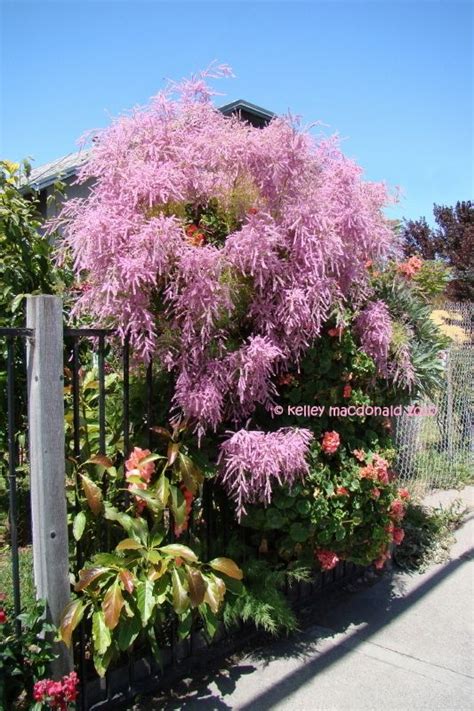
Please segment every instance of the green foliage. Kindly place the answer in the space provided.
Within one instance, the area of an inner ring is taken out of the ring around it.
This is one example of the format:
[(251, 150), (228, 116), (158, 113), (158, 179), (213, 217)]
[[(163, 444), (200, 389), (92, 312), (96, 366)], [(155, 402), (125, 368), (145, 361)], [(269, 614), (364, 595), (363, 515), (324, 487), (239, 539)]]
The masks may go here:
[(226, 626), (231, 627), (240, 620), (253, 623), (256, 627), (274, 635), (282, 632), (289, 633), (297, 629), (297, 619), (288, 601), (283, 592), (283, 588), (287, 580), (291, 581), (296, 579), (305, 580), (309, 577), (309, 570), (301, 569), (292, 570), (282, 566), (277, 568), (269, 564), (266, 560), (253, 558), (243, 564), (244, 579), (243, 594), (227, 599), (224, 609), (223, 618)]
[[(35, 600), (35, 592), (33, 574), (33, 557), (32, 546), (19, 549), (19, 563), (21, 602), (23, 608), (29, 609)], [(11, 549), (6, 545), (0, 552), (0, 590), (5, 596), (7, 606), (13, 609), (13, 585), (12, 570)]]
[(446, 508), (441, 507), (432, 508), (414, 502), (408, 505), (404, 521), (405, 536), (403, 542), (394, 552), (394, 561), (402, 570), (423, 572), (431, 563), (441, 563), (449, 557), (449, 551), (454, 539), (454, 531), (461, 526), (467, 512), (460, 500), (456, 500)]
[(14, 621), (10, 614), (10, 608), (6, 605), (7, 621), (0, 625), (0, 707), (6, 709), (13, 709), (27, 704), (31, 709), (33, 685), (46, 675), (48, 664), (56, 657), (53, 653), (51, 640), (52, 634), (56, 631), (54, 626), (46, 622), (45, 601), (32, 601), (29, 605), (27, 610), (18, 617), (21, 623), (21, 635), (18, 639), (15, 634)]
[[(165, 543), (170, 537), (172, 519), (174, 535), (178, 536), (186, 529), (190, 513), (189, 502), (198, 492), (204, 480), (201, 472), (187, 454), (182, 436), (186, 428), (184, 424), (176, 424), (171, 431), (156, 427), (166, 446), (166, 455), (152, 454), (136, 448), (127, 464), (127, 482), (132, 501), (127, 512), (111, 505), (100, 485), (83, 472), (77, 480), (82, 482), (82, 508), (73, 521), (73, 534), (79, 541), (87, 530), (89, 541), (95, 537), (95, 546), (100, 539), (95, 522), (104, 520), (117, 524), (122, 530), (122, 536), (113, 552), (96, 553), (80, 572), (74, 588), (78, 596), (71, 601), (63, 613), (60, 630), (62, 640), (70, 646), (73, 632), (84, 617), (89, 620), (92, 630), (94, 664), (98, 674), (103, 676), (109, 664), (138, 640), (146, 639), (155, 655), (159, 657), (160, 640), (171, 617), (176, 617), (179, 638), (188, 636), (195, 621), (201, 617), (209, 637), (213, 635), (217, 627), (217, 618), (227, 591), (239, 594), (242, 572), (230, 558), (217, 557), (206, 563), (201, 562), (193, 549), (178, 542)], [(85, 463), (109, 472), (116, 469), (104, 455), (97, 455)], [(161, 463), (160, 471), (155, 471), (156, 463)]]

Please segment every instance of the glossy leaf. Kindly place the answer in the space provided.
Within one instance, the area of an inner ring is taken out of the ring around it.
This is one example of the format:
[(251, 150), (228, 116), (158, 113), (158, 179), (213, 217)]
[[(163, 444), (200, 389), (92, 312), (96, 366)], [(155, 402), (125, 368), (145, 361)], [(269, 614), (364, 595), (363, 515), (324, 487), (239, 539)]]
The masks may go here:
[(170, 492), (170, 486), (168, 478), (163, 473), (159, 478), (154, 488), (155, 494), (163, 509), (167, 506)]
[(212, 560), (209, 564), (211, 568), (237, 580), (242, 580), (243, 576), (243, 572), (242, 571), (233, 560), (224, 557), (220, 557)]
[(173, 604), (174, 611), (180, 614), (190, 607), (190, 600), (177, 569), (175, 567), (172, 571), (172, 582)]
[(128, 651), (138, 636), (141, 630), (140, 618), (136, 615), (132, 616), (120, 621), (120, 624), (115, 634), (115, 636), (118, 646), (121, 651)]
[(102, 566), (94, 566), (89, 568), (85, 568), (79, 571), (79, 580), (74, 589), (78, 592), (85, 589), (95, 580), (99, 577), (105, 574), (110, 572), (110, 568)]
[(164, 553), (173, 557), (179, 557), (187, 561), (192, 562), (198, 562), (198, 559), (195, 553), (188, 547), (184, 545), (175, 543), (164, 546), (159, 549), (163, 553)]
[(143, 548), (143, 545), (135, 539), (130, 538), (126, 538), (119, 543), (116, 547), (116, 551), (131, 550), (138, 550)]
[(73, 536), (76, 541), (79, 541), (83, 535), (86, 523), (86, 517), (85, 512), (81, 511), (74, 517), (73, 526)]
[(179, 456), (179, 471), (185, 486), (193, 495), (196, 495), (197, 491), (204, 478), (202, 473), (194, 463), (191, 458), (184, 454), (180, 453)]
[(154, 583), (150, 580), (138, 582), (136, 587), (137, 605), (141, 616), (142, 626), (145, 627), (149, 621), (153, 611), (155, 603), (154, 596)]
[(81, 476), (83, 490), (89, 507), (94, 515), (97, 516), (103, 510), (103, 501), (102, 492), (95, 482), (93, 482), (90, 478), (83, 474)]
[(63, 642), (69, 647), (71, 646), (71, 641), (72, 635), (75, 629), (80, 622), (84, 614), (85, 608), (83, 601), (77, 599), (69, 602), (66, 607), (62, 615), (59, 630), (60, 636)]
[(198, 570), (188, 569), (187, 574), (187, 579), (189, 592), (189, 596), (191, 601), (191, 605), (193, 608), (199, 606), (203, 602), (206, 589), (206, 585), (202, 575)]
[(167, 454), (168, 464), (170, 466), (172, 466), (176, 460), (179, 452), (180, 447), (180, 443), (176, 442), (170, 442), (168, 446)]
[(105, 623), (104, 614), (101, 610), (99, 611), (95, 611), (92, 616), (92, 633), (94, 644), (94, 650), (99, 655), (104, 655), (111, 643), (111, 636), (110, 631)]
[(119, 572), (119, 577), (123, 585), (125, 590), (130, 594), (132, 594), (134, 589), (134, 577), (130, 571), (124, 569)]
[(105, 455), (101, 454), (97, 454), (90, 457), (87, 463), (89, 462), (95, 464), (103, 466), (107, 469), (112, 467), (113, 463), (111, 459)]
[(215, 576), (206, 577), (206, 590), (204, 598), (204, 601), (207, 602), (212, 611), (217, 614), (225, 595), (226, 589), (225, 583), (222, 579)]
[(118, 582), (116, 581), (108, 590), (103, 600), (102, 607), (104, 614), (105, 623), (109, 629), (113, 630), (117, 626), (122, 608), (124, 604), (124, 601), (120, 587)]

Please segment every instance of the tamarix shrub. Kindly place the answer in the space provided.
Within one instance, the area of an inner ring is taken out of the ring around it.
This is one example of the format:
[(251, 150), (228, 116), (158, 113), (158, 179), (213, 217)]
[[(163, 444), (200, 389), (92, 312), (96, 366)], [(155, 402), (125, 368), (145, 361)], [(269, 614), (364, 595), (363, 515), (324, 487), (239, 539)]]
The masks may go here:
[[(128, 333), (135, 352), (144, 359), (157, 355), (175, 377), (174, 406), (194, 421), (199, 435), (226, 422), (241, 423), (260, 406), (271, 409), (275, 396), (274, 375), (285, 373), (316, 340), (329, 316), (337, 312), (342, 320), (346, 303), (360, 301), (370, 286), (366, 260), (384, 260), (396, 252), (394, 233), (382, 210), (391, 199), (383, 184), (363, 181), (361, 168), (342, 154), (335, 138), (317, 140), (291, 117), (276, 117), (265, 128), (256, 128), (234, 117), (226, 117), (211, 104), (212, 92), (204, 79), (228, 75), (231, 70), (222, 66), (160, 92), (148, 105), (120, 118), (95, 135), (90, 157), (81, 169), (79, 181), (95, 180), (89, 196), (68, 201), (60, 216), (65, 245), (72, 253), (75, 269), (82, 284), (73, 313), (91, 315), (96, 323), (116, 326), (123, 337)], [(373, 349), (379, 344), (381, 361), (385, 357), (386, 343), (377, 337), (370, 342)]]

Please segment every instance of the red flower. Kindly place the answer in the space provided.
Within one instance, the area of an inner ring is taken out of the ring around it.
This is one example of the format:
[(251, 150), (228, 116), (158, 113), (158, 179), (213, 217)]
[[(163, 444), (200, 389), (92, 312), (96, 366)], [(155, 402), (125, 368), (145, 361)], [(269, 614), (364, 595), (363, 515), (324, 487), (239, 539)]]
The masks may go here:
[(343, 389), (343, 398), (347, 399), (351, 397), (352, 392), (352, 388), (350, 385), (346, 384)]
[(5, 624), (7, 621), (7, 616), (4, 610), (2, 609), (0, 609), (0, 624)]
[(336, 489), (336, 495), (341, 496), (345, 496), (349, 495), (349, 492), (347, 488), (343, 486), (338, 486)]
[(378, 488), (374, 488), (371, 492), (371, 496), (376, 500), (379, 498), (381, 493), (379, 489)]
[(405, 499), (406, 500), (410, 499), (410, 494), (407, 488), (400, 488), (398, 491), (398, 495), (401, 499)]
[(396, 545), (400, 545), (404, 539), (405, 533), (403, 529), (399, 527), (395, 527), (393, 531), (393, 540)]
[(258, 211), (258, 209), (254, 207), (250, 207), (247, 212), (251, 215), (255, 215)]
[(340, 560), (338, 555), (334, 552), (326, 549), (315, 550), (315, 557), (319, 562), (323, 570), (330, 570), (334, 568)]
[(328, 454), (332, 454), (336, 452), (340, 445), (340, 437), (338, 433), (334, 431), (329, 432), (324, 433), (321, 446), (323, 451)]
[(338, 327), (332, 328), (328, 330), (328, 335), (332, 337), (341, 337), (345, 329), (341, 326)]
[(397, 499), (392, 502), (390, 507), (389, 514), (392, 519), (396, 521), (400, 521), (404, 517), (405, 511), (405, 507), (403, 502), (401, 499)]

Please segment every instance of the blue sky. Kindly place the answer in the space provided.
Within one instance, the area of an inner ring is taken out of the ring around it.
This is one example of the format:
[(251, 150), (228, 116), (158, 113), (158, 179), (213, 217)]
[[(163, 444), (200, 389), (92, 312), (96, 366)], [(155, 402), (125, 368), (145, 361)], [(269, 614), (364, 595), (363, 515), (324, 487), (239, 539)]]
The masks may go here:
[(31, 155), (36, 166), (76, 149), (75, 142), (84, 131), (106, 125), (114, 115), (146, 101), (161, 88), (167, 78), (178, 79), (207, 66), (214, 59), (231, 65), (237, 78), (218, 82), (217, 88), (226, 95), (215, 99), (219, 105), (241, 97), (274, 111), (300, 114), (304, 122), (323, 121), (328, 132), (338, 132), (344, 139), (344, 151), (363, 166), (369, 180), (383, 180), (404, 190), (403, 202), (390, 212), (393, 216), (430, 217), (433, 203), (450, 204), (473, 196), (473, 3), (469, 1), (394, 0), (311, 2), (242, 1), (238, 2), (163, 2), (148, 0), (1, 0), (1, 156), (15, 160)]

